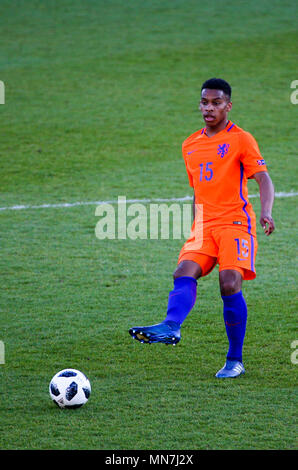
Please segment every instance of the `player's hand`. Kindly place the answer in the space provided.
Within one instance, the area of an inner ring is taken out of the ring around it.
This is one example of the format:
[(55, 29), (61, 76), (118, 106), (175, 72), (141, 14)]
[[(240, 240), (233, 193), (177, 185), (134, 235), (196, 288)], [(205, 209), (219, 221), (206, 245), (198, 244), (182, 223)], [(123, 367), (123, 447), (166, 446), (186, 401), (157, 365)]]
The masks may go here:
[(265, 235), (269, 236), (273, 231), (274, 231), (275, 227), (274, 221), (271, 215), (267, 214), (263, 214), (265, 215), (261, 215), (260, 219), (260, 223), (264, 231)]

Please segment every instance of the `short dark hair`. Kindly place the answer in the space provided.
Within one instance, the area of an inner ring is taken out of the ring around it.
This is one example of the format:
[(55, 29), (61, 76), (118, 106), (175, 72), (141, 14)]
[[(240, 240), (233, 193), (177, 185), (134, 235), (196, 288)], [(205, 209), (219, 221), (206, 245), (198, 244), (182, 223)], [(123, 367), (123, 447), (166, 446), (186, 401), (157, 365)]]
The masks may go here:
[(211, 78), (204, 82), (201, 88), (201, 91), (206, 88), (211, 89), (222, 90), (229, 98), (230, 100), (232, 92), (232, 91), (231, 87), (228, 82), (222, 79), (218, 78)]

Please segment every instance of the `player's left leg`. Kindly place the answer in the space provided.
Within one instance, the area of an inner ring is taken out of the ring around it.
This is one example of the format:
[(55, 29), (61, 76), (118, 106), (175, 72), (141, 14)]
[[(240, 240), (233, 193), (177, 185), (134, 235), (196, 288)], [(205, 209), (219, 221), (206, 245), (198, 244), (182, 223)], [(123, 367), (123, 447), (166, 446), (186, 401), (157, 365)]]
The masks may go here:
[(229, 348), (225, 366), (215, 375), (220, 378), (233, 377), (237, 377), (245, 372), (242, 361), (242, 351), (246, 331), (247, 313), (247, 306), (242, 291), (242, 280), (248, 280), (256, 278), (255, 265), (255, 261), (257, 250), (257, 242), (255, 234), (251, 233), (244, 229), (235, 228), (227, 226), (222, 227), (214, 230), (213, 234), (219, 247), (219, 253), (218, 257), (219, 267), (219, 279), (223, 305), (223, 313), (227, 335), (229, 342)]
[(242, 284), (242, 275), (240, 270), (227, 269), (219, 272), (219, 277), (220, 289), (223, 302), (223, 314), (227, 336), (229, 341), (229, 348), (224, 367), (215, 376), (219, 378), (233, 378), (239, 376), (245, 372), (242, 362), (242, 352), (244, 339), (246, 330), (247, 314), (247, 310), (246, 303), (241, 290)]

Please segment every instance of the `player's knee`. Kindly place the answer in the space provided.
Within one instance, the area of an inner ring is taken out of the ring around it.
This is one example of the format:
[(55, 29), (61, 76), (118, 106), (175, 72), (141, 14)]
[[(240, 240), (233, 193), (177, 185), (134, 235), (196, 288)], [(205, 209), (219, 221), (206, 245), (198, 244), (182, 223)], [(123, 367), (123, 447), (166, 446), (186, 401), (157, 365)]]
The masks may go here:
[(226, 296), (232, 295), (237, 293), (241, 290), (242, 284), (242, 277), (240, 273), (236, 271), (228, 270), (226, 271), (222, 271), (220, 274), (220, 287), (221, 295)]
[(221, 295), (226, 296), (232, 295), (236, 293), (240, 290), (236, 284), (230, 281), (231, 282), (226, 282), (220, 285), (221, 293)]
[(177, 267), (173, 273), (173, 280), (174, 280), (185, 275), (182, 270), (178, 267)]
[(173, 278), (174, 280), (178, 278), (179, 277), (183, 276), (182, 269), (181, 270), (180, 265), (178, 265), (178, 266), (173, 273)]
[(188, 260), (187, 260), (180, 262), (173, 274), (173, 278), (174, 280), (180, 277), (187, 276), (197, 279), (202, 275), (202, 270), (200, 266), (196, 263), (192, 261)]

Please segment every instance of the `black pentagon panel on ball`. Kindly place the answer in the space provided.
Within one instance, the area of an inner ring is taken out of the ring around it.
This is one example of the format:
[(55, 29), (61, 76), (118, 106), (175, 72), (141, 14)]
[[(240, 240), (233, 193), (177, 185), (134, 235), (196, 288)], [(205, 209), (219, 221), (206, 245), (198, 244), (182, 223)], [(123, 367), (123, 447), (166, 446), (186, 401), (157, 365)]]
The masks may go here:
[(77, 375), (77, 373), (73, 371), (67, 370), (59, 374), (59, 377), (73, 377)]
[(68, 401), (70, 401), (76, 395), (78, 390), (78, 386), (76, 382), (73, 382), (67, 387), (65, 396)]
[(58, 396), (60, 393), (60, 392), (56, 384), (55, 383), (51, 383), (50, 388), (51, 392), (54, 396)]
[(90, 396), (90, 389), (88, 388), (82, 387), (82, 389), (84, 393), (86, 398), (88, 399)]

